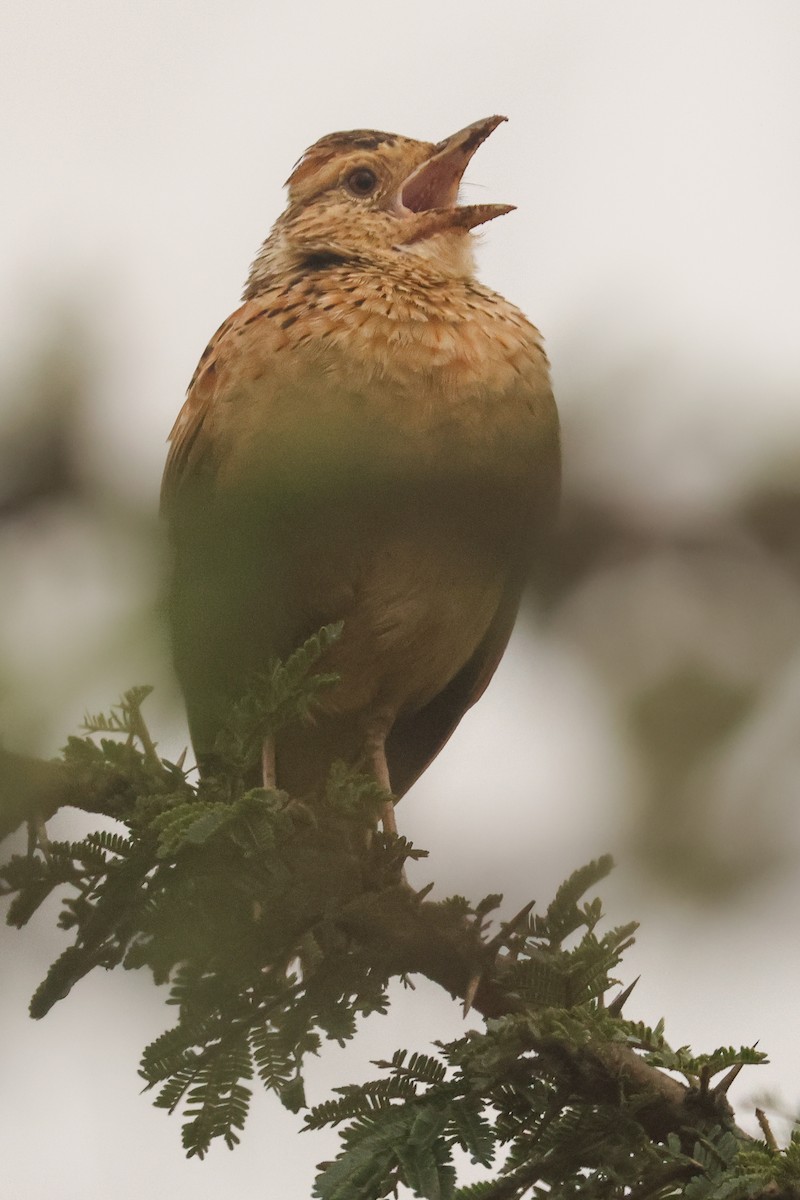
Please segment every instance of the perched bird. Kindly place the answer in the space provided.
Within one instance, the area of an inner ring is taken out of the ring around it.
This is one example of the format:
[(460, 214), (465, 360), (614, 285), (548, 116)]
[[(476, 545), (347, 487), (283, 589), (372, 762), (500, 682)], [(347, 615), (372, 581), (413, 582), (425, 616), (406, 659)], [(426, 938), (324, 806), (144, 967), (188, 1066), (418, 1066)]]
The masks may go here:
[(281, 731), (263, 755), (264, 780), (301, 797), (317, 791), (337, 758), (359, 766), (400, 798), (433, 759), (492, 677), (511, 633), (535, 537), (552, 521), (560, 479), (558, 424), (541, 337), (519, 309), (475, 280), (472, 229), (511, 210), (507, 204), (458, 205), (461, 178), (474, 152), (505, 117), (478, 121), (437, 144), (363, 129), (320, 138), (299, 160), (288, 181), (288, 203), (252, 264), (241, 307), (222, 324), (203, 354), (171, 436), (162, 494), (175, 556), (171, 606), (176, 666), (186, 696), (192, 739), (201, 769), (213, 760), (215, 739), (229, 709), (275, 657), (284, 657), (324, 624), (343, 621), (343, 632), (319, 666), (340, 676), (306, 724)]

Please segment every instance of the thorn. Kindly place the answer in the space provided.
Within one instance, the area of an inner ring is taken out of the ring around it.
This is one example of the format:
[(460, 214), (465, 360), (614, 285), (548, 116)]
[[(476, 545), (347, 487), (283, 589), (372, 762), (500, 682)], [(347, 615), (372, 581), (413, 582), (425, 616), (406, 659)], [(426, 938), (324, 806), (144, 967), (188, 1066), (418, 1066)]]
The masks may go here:
[(531, 901), (522, 908), (511, 920), (501, 923), (500, 929), (496, 935), (485, 944), (485, 954), (490, 955), (500, 949), (510, 935), (517, 931), (527, 918), (535, 905), (535, 901)]
[(419, 904), (424, 900), (433, 889), (435, 885), (435, 882), (431, 882), (415, 893), (414, 894), (413, 900)]
[(620, 1016), (623, 1008), (639, 981), (640, 976), (637, 976), (630, 985), (619, 994), (607, 1007), (607, 1013), (614, 1018)]
[(482, 972), (477, 972), (470, 977), (465, 992), (462, 1011), (462, 1015), (466, 1017), (471, 1009), (479, 986), (482, 978)]
[(744, 1063), (740, 1063), (733, 1066), (722, 1079), (712, 1090), (712, 1094), (716, 1096), (725, 1095), (745, 1065)]
[(187, 755), (187, 750), (189, 749), (185, 746), (175, 764), (178, 770), (183, 770), (184, 765)]

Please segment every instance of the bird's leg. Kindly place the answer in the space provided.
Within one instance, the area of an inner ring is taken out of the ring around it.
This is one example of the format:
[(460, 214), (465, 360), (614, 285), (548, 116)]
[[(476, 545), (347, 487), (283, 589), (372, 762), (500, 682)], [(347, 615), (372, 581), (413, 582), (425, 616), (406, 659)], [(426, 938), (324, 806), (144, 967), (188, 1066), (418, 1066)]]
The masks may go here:
[[(385, 742), (392, 717), (386, 713), (380, 713), (368, 724), (365, 742), (365, 755), (368, 767), (378, 784), (389, 794), (392, 790), (385, 750)], [(390, 796), (385, 802), (381, 814), (381, 822), (385, 833), (397, 835), (397, 828), (393, 800)]]
[[(381, 815), (381, 820), (384, 833), (395, 835), (398, 833), (393, 800), (390, 795), (384, 803)], [(389, 791), (390, 787), (387, 764), (385, 758), (385, 754), (382, 749), (373, 761), (376, 778), (382, 787)]]
[(264, 740), (262, 746), (262, 770), (263, 788), (274, 790), (277, 786), (276, 779), (276, 764), (275, 741), (274, 736), (267, 736)]

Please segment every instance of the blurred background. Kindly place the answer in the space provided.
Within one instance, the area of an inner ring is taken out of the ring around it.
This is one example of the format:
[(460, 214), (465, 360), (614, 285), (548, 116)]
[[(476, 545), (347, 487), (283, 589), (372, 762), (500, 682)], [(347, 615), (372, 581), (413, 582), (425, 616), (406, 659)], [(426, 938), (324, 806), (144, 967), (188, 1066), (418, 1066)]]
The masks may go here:
[[(163, 753), (175, 758), (188, 737), (158, 609), (164, 559), (156, 507), (166, 437), (205, 341), (236, 304), (248, 265), (283, 203), (282, 182), (308, 144), (331, 130), (372, 126), (434, 141), (493, 111), (510, 116), (469, 167), (467, 199), (517, 203), (518, 212), (487, 227), (479, 255), (481, 279), (520, 305), (545, 334), (564, 426), (566, 478), (561, 532), (492, 687), (398, 811), (401, 831), (432, 852), (413, 882), (437, 881), (437, 896), (504, 891), (506, 916), (534, 896), (545, 905), (562, 877), (585, 860), (611, 849), (619, 865), (604, 894), (611, 919), (643, 922), (624, 980), (643, 974), (630, 1013), (651, 1023), (665, 1015), (669, 1040), (701, 1050), (759, 1040), (772, 1065), (740, 1075), (733, 1097), (748, 1127), (754, 1098), (766, 1099), (781, 1132), (800, 1106), (800, 1050), (793, 1027), (800, 972), (795, 913), (800, 903), (800, 301), (800, 71), (800, 10), (794, 0), (526, 0), (308, 4), (250, 0), (77, 0), (62, 6), (31, 0), (0, 14), (0, 91), (3, 218), (0, 222), (0, 728), (5, 747), (50, 757), (90, 710), (106, 709), (134, 683), (156, 684), (148, 712)], [(335, 1137), (296, 1135), (297, 1121), (259, 1097), (238, 1152), (215, 1149), (206, 1163), (184, 1161), (177, 1126), (137, 1091), (138, 1052), (172, 1020), (148, 978), (118, 974), (87, 980), (39, 1025), (26, 1018), (28, 997), (63, 944), (51, 904), (25, 932), (3, 931), (0, 1157), (4, 1194), (17, 1200), (183, 1197), (309, 1196), (314, 1163), (335, 1151)], [(310, 1071), (312, 1102), (369, 1071), (369, 1059), (459, 1035), (458, 1006), (423, 984), (344, 1049), (330, 1049)], [(56, 837), (85, 828), (74, 814), (52, 822)]]

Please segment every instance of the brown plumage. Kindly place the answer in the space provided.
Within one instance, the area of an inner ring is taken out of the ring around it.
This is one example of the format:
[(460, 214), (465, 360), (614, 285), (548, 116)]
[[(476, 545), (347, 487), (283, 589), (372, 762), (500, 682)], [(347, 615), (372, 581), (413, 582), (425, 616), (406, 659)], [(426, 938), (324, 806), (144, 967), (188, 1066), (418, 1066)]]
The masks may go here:
[(175, 554), (172, 606), (176, 664), (186, 696), (193, 742), (202, 768), (231, 701), (241, 696), (273, 657), (283, 657), (325, 623), (344, 621), (343, 633), (321, 666), (341, 676), (308, 726), (281, 733), (265, 758), (269, 780), (299, 796), (319, 788), (334, 758), (361, 764), (400, 797), (428, 765), (491, 679), (512, 630), (533, 538), (553, 517), (559, 476), (558, 424), (539, 334), (518, 309), (474, 280), (470, 229), (510, 210), (506, 205), (456, 206), (458, 188), (468, 159), (503, 118), (478, 122), (436, 146), (370, 130), (328, 135), (306, 152), (288, 180), (289, 202), (253, 264), (241, 307), (222, 325), (203, 354), (172, 434), (162, 493)]

